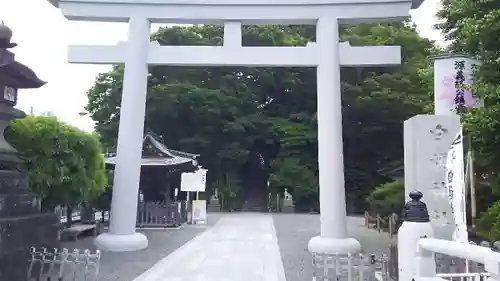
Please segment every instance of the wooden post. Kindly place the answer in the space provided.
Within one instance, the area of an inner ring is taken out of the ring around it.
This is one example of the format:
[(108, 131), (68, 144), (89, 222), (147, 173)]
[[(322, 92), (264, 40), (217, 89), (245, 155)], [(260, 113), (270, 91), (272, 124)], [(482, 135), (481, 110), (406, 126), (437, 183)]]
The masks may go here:
[(380, 226), (380, 217), (378, 213), (377, 212), (376, 219), (376, 223), (377, 231), (379, 232), (381, 231)]
[(393, 233), (393, 218), (392, 213), (389, 217), (388, 222), (389, 232), (389, 236), (392, 237)]

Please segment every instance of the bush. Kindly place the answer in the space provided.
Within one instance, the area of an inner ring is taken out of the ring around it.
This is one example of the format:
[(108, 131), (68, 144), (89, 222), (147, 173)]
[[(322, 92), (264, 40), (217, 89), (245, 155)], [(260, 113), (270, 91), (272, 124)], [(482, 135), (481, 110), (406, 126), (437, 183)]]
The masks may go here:
[[(104, 158), (98, 138), (94, 135), (90, 134), (68, 125), (54, 117), (32, 116), (27, 117), (13, 121), (6, 132), (6, 138), (19, 152), (24, 161), (25, 167), (28, 172), (31, 190), (41, 198), (45, 208), (50, 209), (56, 206), (67, 206), (70, 213), (72, 208), (81, 203), (87, 202), (101, 195), (104, 190), (107, 181)], [(67, 224), (71, 224), (70, 218)]]
[(491, 241), (495, 241), (500, 240), (500, 201), (497, 201), (490, 206), (486, 211), (482, 213), (477, 221), (477, 225), (480, 235), (487, 239)]
[(389, 182), (376, 187), (368, 197), (367, 199), (367, 203), (369, 207), (369, 213), (374, 214), (378, 213), (382, 217), (386, 217), (393, 213), (400, 215), (404, 206), (405, 202), (405, 192), (404, 183), (400, 181), (392, 181), (394, 182)]

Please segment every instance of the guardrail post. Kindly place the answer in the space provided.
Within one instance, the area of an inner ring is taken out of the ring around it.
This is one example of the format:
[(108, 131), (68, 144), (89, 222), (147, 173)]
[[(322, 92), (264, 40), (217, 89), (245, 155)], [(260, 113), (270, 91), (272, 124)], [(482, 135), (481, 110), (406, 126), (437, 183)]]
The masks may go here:
[[(398, 279), (400, 281), (412, 281), (417, 269), (416, 267), (418, 243), (419, 239), (423, 237), (433, 237), (433, 230), (431, 225), (427, 208), (425, 203), (420, 201), (423, 195), (420, 191), (412, 191), (408, 196), (412, 199), (405, 204), (402, 217), (402, 224), (398, 231), (398, 264), (399, 268)], [(429, 270), (434, 270), (435, 275), (435, 263)]]

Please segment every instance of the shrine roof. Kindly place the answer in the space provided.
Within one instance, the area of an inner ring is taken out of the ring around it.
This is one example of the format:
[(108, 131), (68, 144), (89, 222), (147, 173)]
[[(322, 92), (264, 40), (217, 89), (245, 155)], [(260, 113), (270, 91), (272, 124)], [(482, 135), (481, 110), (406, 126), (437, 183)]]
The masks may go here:
[[(197, 165), (194, 161), (200, 155), (169, 149), (158, 139), (161, 138), (153, 133), (147, 133), (144, 138), (143, 143), (142, 157), (141, 162), (141, 166), (174, 166), (189, 163), (192, 161), (193, 165)], [(115, 165), (117, 160), (115, 155), (114, 156), (106, 157), (106, 164), (111, 165)]]

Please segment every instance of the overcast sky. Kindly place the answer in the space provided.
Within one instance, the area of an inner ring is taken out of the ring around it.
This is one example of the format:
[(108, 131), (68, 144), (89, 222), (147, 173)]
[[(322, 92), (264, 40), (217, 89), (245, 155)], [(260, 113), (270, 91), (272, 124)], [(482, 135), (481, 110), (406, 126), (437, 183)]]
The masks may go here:
[[(78, 112), (83, 112), (87, 101), (85, 92), (92, 86), (97, 73), (106, 71), (111, 68), (106, 66), (80, 65), (71, 65), (67, 63), (67, 46), (71, 44), (105, 44), (109, 45), (126, 39), (126, 24), (74, 22), (67, 21), (59, 11), (45, 0), (0, 0), (0, 20), (13, 29), (14, 35), (13, 40), (19, 44), (15, 49), (16, 59), (32, 68), (42, 80), (49, 81), (46, 85), (39, 89), (27, 90), (20, 90), (18, 108), (30, 113), (32, 107), (35, 113), (52, 112), (64, 121), (89, 131), (93, 129), (93, 124), (88, 116), (80, 116)], [(421, 8), (412, 12), (412, 18), (417, 25), (421, 35), (442, 43), (440, 33), (433, 30), (432, 25), (436, 22), (434, 15), (439, 8), (439, 0), (425, 0)], [(154, 31), (159, 27), (153, 26)]]

